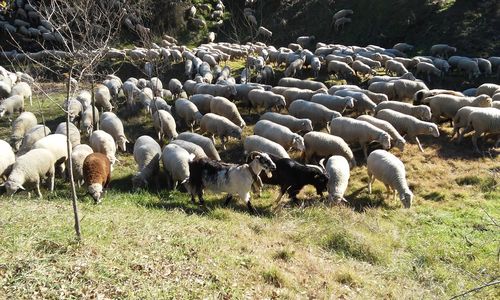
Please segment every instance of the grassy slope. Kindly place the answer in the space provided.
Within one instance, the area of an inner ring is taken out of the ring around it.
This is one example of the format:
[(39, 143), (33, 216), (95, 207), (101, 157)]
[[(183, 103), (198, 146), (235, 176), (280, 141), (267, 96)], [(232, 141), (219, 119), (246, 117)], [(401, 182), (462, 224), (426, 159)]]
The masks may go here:
[[(453, 145), (444, 134), (438, 140), (422, 139), (427, 151), (422, 155), (413, 144), (397, 155), (405, 162), (411, 187), (416, 193), (415, 205), (409, 210), (402, 210), (398, 201), (382, 201), (384, 187), (376, 182), (373, 195), (368, 195), (366, 189), (366, 170), (363, 166), (353, 169), (347, 195), (352, 207), (337, 207), (318, 200), (312, 189), (307, 189), (300, 195), (304, 201), (301, 206), (272, 207), (276, 189), (265, 189), (263, 197), (253, 201), (261, 215), (252, 216), (247, 213), (243, 204), (237, 201), (226, 208), (221, 206), (221, 195), (208, 195), (207, 207), (192, 205), (185, 193), (160, 191), (133, 193), (129, 192), (130, 176), (136, 171), (131, 154), (120, 154), (121, 164), (116, 168), (110, 190), (102, 205), (96, 206), (79, 190), (84, 242), (74, 243), (69, 195), (66, 183), (58, 182), (56, 192), (43, 200), (27, 199), (24, 193), (11, 198), (0, 197), (0, 289), (7, 298), (73, 298), (86, 297), (129, 298), (272, 297), (294, 298), (299, 297), (393, 298), (398, 299), (444, 298), (498, 277), (498, 227), (492, 223), (500, 218), (498, 180), (499, 160), (475, 157), (472, 153), (469, 139), (461, 146)], [(133, 140), (140, 135), (153, 133), (150, 122), (143, 118), (128, 119), (126, 132)], [(62, 120), (53, 103), (45, 101), (44, 109), (52, 129)], [(241, 148), (234, 143), (222, 154), (225, 159), (239, 160)], [(489, 289), (476, 294), (478, 298), (500, 297), (499, 290)], [(9, 137), (8, 123), (1, 121), (0, 138)], [(56, 88), (52, 92), (58, 103), (63, 100)], [(250, 124), (255, 117), (244, 116)]]

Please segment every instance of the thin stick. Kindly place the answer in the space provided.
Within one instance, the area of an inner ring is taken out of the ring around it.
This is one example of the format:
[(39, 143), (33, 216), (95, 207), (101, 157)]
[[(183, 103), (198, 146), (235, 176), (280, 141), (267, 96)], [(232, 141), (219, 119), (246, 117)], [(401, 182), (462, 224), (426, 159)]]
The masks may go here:
[(494, 286), (495, 285), (500, 284), (500, 280), (496, 280), (491, 282), (490, 282), (480, 286), (476, 287), (458, 295), (453, 296), (450, 300), (458, 298), (466, 295), (470, 293), (476, 292), (482, 289), (490, 286)]

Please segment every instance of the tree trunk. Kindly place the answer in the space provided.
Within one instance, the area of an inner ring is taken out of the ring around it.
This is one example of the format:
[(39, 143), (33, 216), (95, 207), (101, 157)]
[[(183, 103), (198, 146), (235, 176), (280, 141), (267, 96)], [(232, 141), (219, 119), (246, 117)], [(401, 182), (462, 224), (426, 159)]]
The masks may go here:
[[(77, 204), (77, 197), (75, 184), (73, 174), (73, 164), (71, 154), (70, 131), (69, 127), (70, 121), (70, 117), (69, 113), (68, 106), (66, 106), (66, 120), (67, 142), (68, 164), (68, 170), (70, 182), (72, 198), (72, 202), (74, 217), (74, 226), (77, 240), (81, 240), (81, 234), (80, 223)], [(66, 101), (70, 99), (71, 86), (72, 68), (70, 68), (68, 80), (67, 91), (67, 97)]]

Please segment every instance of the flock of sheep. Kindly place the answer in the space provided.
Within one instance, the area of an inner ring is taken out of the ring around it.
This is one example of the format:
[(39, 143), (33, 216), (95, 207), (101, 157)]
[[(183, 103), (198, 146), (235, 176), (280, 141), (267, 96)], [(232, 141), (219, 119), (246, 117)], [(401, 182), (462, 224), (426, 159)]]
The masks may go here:
[[(225, 43), (207, 43), (193, 49), (175, 45), (176, 40), (168, 36), (162, 44), (153, 49), (113, 50), (142, 63), (146, 72), (152, 75), (152, 65), (163, 59), (184, 64), (185, 79), (172, 78), (164, 85), (158, 77), (121, 79), (111, 74), (94, 89), (95, 108), (91, 104), (91, 91), (79, 90), (63, 104), (71, 120), (69, 128), (62, 122), (52, 134), (50, 128), (38, 124), (31, 98), (32, 77), (27, 74), (0, 69), (0, 117), (14, 118), (10, 140), (0, 140), (0, 173), (7, 196), (21, 190), (35, 190), (41, 198), (40, 183), (46, 177), (52, 192), (56, 173), (66, 179), (65, 163), (70, 155), (73, 162), (73, 176), (79, 185), (84, 184), (95, 201), (99, 202), (117, 164), (117, 150), (125, 151), (129, 142), (123, 120), (115, 113), (119, 108), (139, 114), (142, 110), (149, 116), (158, 135), (154, 137), (143, 135), (134, 142), (133, 155), (139, 169), (132, 179), (133, 188), (149, 188), (157, 179), (161, 160), (168, 179), (167, 187), (174, 190), (179, 185), (203, 204), (203, 190), (228, 193), (227, 202), (237, 193), (251, 211), (250, 193), (259, 194), (264, 184), (278, 185), (280, 189), (278, 200), (287, 192), (293, 200), (305, 185), (312, 184), (320, 195), (327, 190), (329, 200), (343, 202), (352, 168), (363, 167), (363, 162), (355, 159), (352, 146), (361, 146), (369, 178), (369, 192), (375, 178), (384, 183), (389, 193), (398, 194), (404, 207), (411, 207), (413, 195), (407, 184), (405, 166), (397, 156), (408, 142), (416, 144), (423, 151), (419, 136), (439, 137), (443, 119), (452, 121), (455, 136), (461, 141), (471, 131), (474, 150), (479, 152), (478, 138), (485, 134), (492, 134), (498, 147), (500, 140), (500, 85), (488, 83), (462, 92), (442, 89), (429, 89), (424, 81), (415, 78), (414, 74), (441, 76), (449, 72), (464, 72), (465, 76), (492, 75), (494, 71), (500, 72), (500, 57), (485, 59), (453, 56), (445, 58), (457, 49), (446, 45), (436, 45), (431, 48), (432, 56), (406, 57), (411, 45), (398, 43), (391, 50), (375, 46), (360, 47), (318, 43), (314, 46), (312, 37), (300, 37), (288, 47), (276, 48), (259, 42), (242, 45)], [(309, 69), (315, 75), (324, 72), (350, 81), (359, 74), (367, 77), (367, 89), (350, 84), (327, 86), (323, 82), (293, 78)], [(247, 163), (237, 164), (222, 162), (218, 150), (225, 149), (228, 139), (241, 139)], [(245, 67), (241, 75), (235, 78), (231, 69), (223, 63), (230, 59), (245, 59)], [(243, 136), (243, 128), (253, 121), (248, 114), (253, 111), (261, 116), (253, 128), (253, 135)], [(302, 153), (301, 163), (289, 157), (292, 149)], [(274, 69), (283, 66), (285, 77), (277, 78)], [(368, 144), (378, 144), (381, 149), (369, 152)], [(71, 146), (67, 149), (66, 134), (70, 131)], [(387, 71), (385, 76), (374, 75), (383, 68)], [(81, 142), (84, 135), (89, 145)], [(30, 107), (24, 104), (30, 98)]]

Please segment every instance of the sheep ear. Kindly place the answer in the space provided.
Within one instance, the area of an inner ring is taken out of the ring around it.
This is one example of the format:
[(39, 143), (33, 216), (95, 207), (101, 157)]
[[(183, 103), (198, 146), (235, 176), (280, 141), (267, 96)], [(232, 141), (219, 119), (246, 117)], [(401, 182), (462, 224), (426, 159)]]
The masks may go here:
[(24, 191), (27, 190), (21, 185), (19, 185), (18, 188)]

